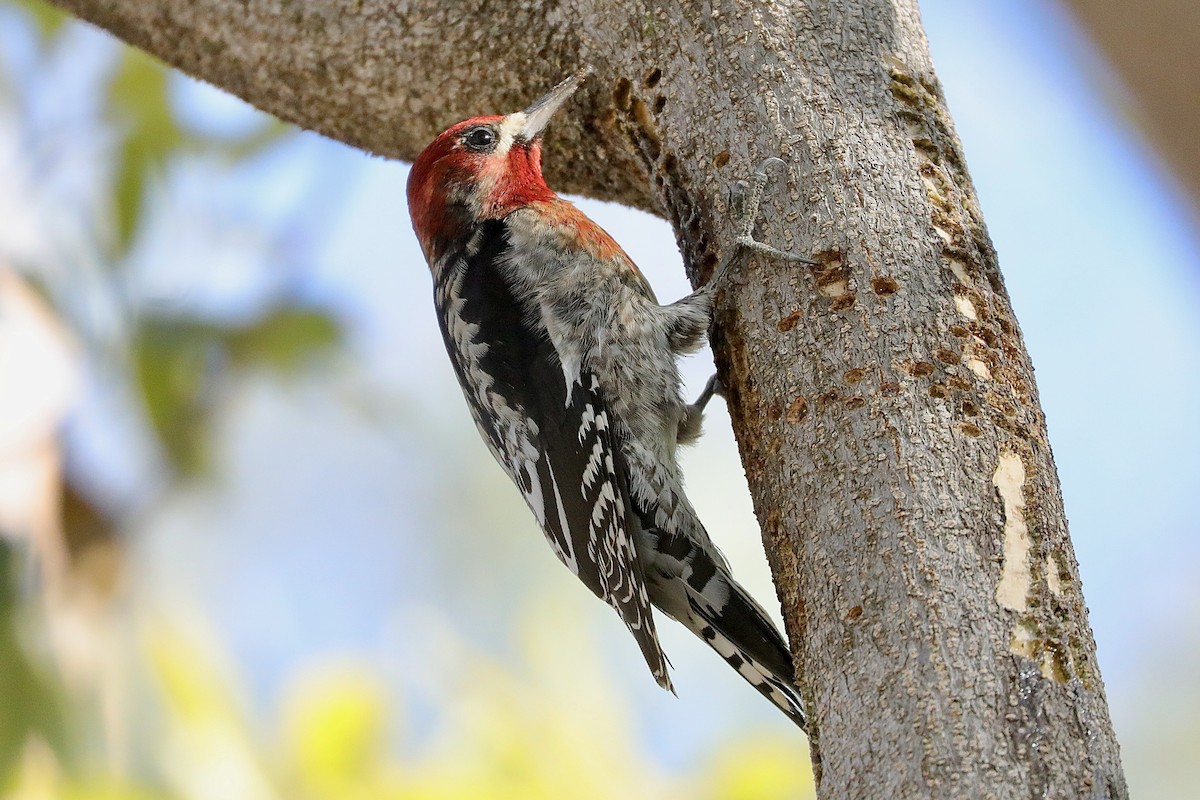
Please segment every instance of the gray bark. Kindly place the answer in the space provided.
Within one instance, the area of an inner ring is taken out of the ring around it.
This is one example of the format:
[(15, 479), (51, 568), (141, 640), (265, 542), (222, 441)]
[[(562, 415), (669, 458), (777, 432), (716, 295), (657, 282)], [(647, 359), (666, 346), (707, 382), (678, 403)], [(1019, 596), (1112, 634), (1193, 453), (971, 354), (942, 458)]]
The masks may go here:
[(670, 5), (592, 0), (497, 3), (484, 0), (57, 0), (59, 5), (282, 118), (376, 153), (410, 160), (442, 127), (473, 114), (515, 111), (584, 61), (597, 73), (547, 142), (547, 174), (555, 188), (651, 209), (672, 221), (693, 281), (701, 281), (732, 241), (735, 221), (726, 188), (768, 155), (783, 156), (791, 173), (774, 184), (759, 239), (819, 258), (818, 269), (749, 258), (722, 297), (714, 345), (812, 721), (811, 749), (822, 798), (1123, 797), (1127, 795), (1033, 373), (930, 58), (914, 0), (855, 0), (817, 4), (727, 0)]

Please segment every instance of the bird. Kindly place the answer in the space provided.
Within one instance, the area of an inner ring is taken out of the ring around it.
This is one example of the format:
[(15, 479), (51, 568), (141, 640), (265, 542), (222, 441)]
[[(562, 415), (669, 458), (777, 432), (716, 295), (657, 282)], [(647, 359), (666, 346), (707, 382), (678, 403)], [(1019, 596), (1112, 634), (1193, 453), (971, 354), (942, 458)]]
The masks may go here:
[(714, 298), (722, 277), (738, 254), (752, 249), (790, 261), (813, 262), (758, 242), (751, 234), (772, 157), (753, 175), (736, 241), (704, 286), (674, 303), (661, 304), (637, 266), (609, 234), (546, 185), (541, 164), (543, 135), (549, 122), (589, 74), (584, 67), (520, 112), (471, 118), (451, 126), (435, 138), (414, 161), (406, 187), (412, 224), (432, 276), (436, 314), (447, 352), (477, 428), (489, 450), (519, 490), (556, 556), (597, 596), (613, 608), (630, 631), (658, 685), (674, 693), (668, 662), (657, 635), (655, 609), (686, 626), (803, 730), (806, 717), (788, 646), (761, 606), (738, 584), (686, 495), (676, 450), (698, 437), (705, 404), (721, 388), (714, 379), (694, 404), (684, 399), (677, 361), (700, 346), (712, 323)]

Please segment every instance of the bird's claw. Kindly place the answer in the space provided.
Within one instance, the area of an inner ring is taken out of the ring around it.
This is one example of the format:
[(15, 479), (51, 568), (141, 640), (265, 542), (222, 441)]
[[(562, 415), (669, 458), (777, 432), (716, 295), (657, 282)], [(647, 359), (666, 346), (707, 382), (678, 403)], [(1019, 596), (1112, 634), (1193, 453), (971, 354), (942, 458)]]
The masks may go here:
[(782, 167), (786, 170), (786, 163), (783, 159), (776, 156), (772, 156), (763, 160), (753, 174), (756, 179), (760, 179), (764, 182), (769, 179), (766, 173), (767, 168), (776, 164)]
[(819, 262), (797, 254), (775, 248), (758, 241), (747, 235), (741, 235), (734, 241), (737, 246), (795, 263), (801, 263), (816, 266)]
[(718, 266), (709, 281), (707, 286), (716, 287), (733, 259), (744, 249), (794, 263), (799, 263), (816, 266), (820, 263), (800, 255), (777, 249), (759, 241), (753, 237), (753, 228), (758, 217), (764, 190), (769, 179), (767, 169), (777, 164), (786, 168), (786, 164), (782, 159), (773, 156), (763, 160), (752, 174), (749, 184), (739, 181), (736, 185), (738, 192), (731, 198), (738, 211), (740, 217), (737, 236), (734, 241), (734, 246)]
[(708, 380), (704, 388), (693, 405), (693, 407), (702, 411), (707, 405), (713, 396), (725, 397), (725, 389), (717, 374), (714, 373)]
[(773, 156), (763, 160), (753, 174), (748, 193), (742, 209), (742, 222), (738, 237), (735, 241), (737, 246), (792, 262), (814, 265), (819, 263), (805, 257), (772, 247), (753, 238), (753, 227), (757, 219), (764, 190), (769, 179), (767, 171), (770, 166), (778, 165), (786, 170), (786, 164), (781, 158)]
[(725, 397), (724, 387), (715, 373), (709, 379), (695, 402), (687, 406), (685, 416), (681, 421), (678, 429), (677, 440), (679, 444), (687, 444), (696, 440), (701, 432), (703, 416), (706, 408), (713, 396)]

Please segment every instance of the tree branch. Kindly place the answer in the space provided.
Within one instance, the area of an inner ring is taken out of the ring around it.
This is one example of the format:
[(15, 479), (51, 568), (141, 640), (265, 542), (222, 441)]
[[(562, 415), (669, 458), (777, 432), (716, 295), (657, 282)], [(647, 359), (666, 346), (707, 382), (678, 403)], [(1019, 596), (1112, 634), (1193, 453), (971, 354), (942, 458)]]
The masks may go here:
[[(596, 20), (587, 10), (534, 2), (496, 4), (485, 0), (410, 0), (362, 0), (352, 3), (323, 0), (53, 0), (55, 4), (109, 31), (191, 75), (211, 83), (284, 120), (378, 155), (410, 161), (450, 122), (480, 114), (517, 110), (582, 64), (588, 54), (578, 32)], [(558, 149), (547, 154), (547, 175), (561, 189), (661, 212), (657, 199), (633, 159), (627, 142), (610, 130), (614, 115), (611, 93), (612, 68), (609, 64), (607, 85), (598, 82), (582, 91), (570, 114), (556, 121), (551, 139)]]
[(548, 177), (557, 188), (654, 210), (672, 220), (693, 281), (701, 280), (733, 242), (734, 215), (726, 206), (727, 187), (767, 156), (780, 154), (789, 164), (790, 182), (777, 183), (759, 239), (821, 259), (818, 269), (750, 259), (723, 298), (714, 346), (812, 719), (812, 747), (821, 797), (1126, 797), (1126, 791), (1033, 374), (928, 53), (915, 0), (860, 0), (814, 5), (727, 0), (664, 6), (607, 0), (489, 3), (484, 0), (359, 0), (57, 0), (63, 6), (269, 112), (375, 153), (409, 159), (440, 129), (468, 115), (516, 110), (584, 61), (597, 71), (570, 124), (556, 126), (546, 154)]

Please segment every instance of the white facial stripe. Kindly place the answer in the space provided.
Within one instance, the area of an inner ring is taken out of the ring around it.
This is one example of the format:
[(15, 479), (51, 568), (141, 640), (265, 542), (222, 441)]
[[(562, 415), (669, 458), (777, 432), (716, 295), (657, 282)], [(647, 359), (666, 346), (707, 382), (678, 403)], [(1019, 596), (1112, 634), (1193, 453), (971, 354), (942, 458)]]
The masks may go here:
[(522, 112), (516, 112), (503, 118), (499, 127), (500, 138), (495, 153), (502, 155), (507, 154), (518, 135), (526, 124), (526, 115)]

